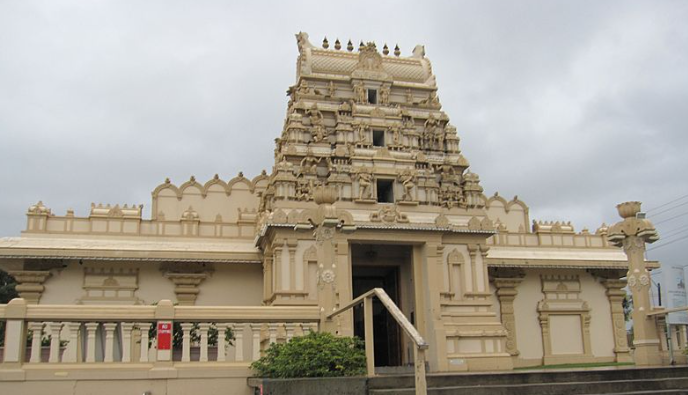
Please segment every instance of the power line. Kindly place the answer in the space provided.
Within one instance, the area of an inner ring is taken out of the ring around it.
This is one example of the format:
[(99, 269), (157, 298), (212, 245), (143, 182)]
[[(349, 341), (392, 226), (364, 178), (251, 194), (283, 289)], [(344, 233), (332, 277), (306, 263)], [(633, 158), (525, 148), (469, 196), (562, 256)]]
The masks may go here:
[(660, 238), (665, 241), (668, 239), (671, 239), (678, 235), (687, 231), (688, 231), (688, 229), (684, 229), (686, 230), (680, 231), (670, 235), (665, 235), (664, 237)]
[(688, 215), (688, 211), (684, 213), (680, 214), (673, 217), (656, 222), (655, 225), (657, 225), (668, 222), (677, 218), (682, 217)]
[(677, 205), (663, 210), (653, 214), (650, 216), (652, 217), (660, 215), (664, 213), (666, 213), (676, 209), (677, 208), (683, 206), (688, 205), (688, 201)]
[(685, 226), (681, 227), (680, 227), (668, 232), (664, 233), (661, 235), (663, 239), (666, 239), (668, 237), (672, 237), (673, 235), (682, 233), (688, 231), (688, 225)]
[(666, 206), (673, 203), (681, 200), (688, 197), (688, 194), (687, 194), (663, 204), (652, 208), (648, 210), (646, 210), (646, 213), (648, 213), (655, 210)]
[(651, 251), (662, 248), (669, 245), (682, 240), (687, 239), (688, 239), (688, 235), (687, 235), (678, 239), (662, 244), (656, 247), (651, 248), (647, 250), (648, 252)]

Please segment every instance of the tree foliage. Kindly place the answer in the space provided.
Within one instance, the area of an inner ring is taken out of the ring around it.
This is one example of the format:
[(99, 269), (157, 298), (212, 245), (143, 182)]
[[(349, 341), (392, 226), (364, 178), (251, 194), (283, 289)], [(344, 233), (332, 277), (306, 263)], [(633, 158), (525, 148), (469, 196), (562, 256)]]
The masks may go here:
[(353, 337), (338, 337), (326, 332), (318, 333), (312, 332), (307, 335), (293, 338), (287, 343), (273, 343), (266, 351), (265, 355), (253, 363), (251, 367), (256, 371), (256, 376), (268, 378), (325, 377), (357, 376), (366, 374), (366, 359), (363, 343), (360, 339)]

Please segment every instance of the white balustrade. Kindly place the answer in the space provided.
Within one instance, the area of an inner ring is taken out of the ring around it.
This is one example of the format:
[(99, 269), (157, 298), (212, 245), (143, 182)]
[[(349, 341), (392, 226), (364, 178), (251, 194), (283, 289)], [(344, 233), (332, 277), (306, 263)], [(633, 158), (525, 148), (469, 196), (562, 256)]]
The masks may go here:
[[(262, 349), (272, 344), (288, 341), (295, 337), (317, 329), (320, 311), (315, 307), (223, 307), (175, 306), (161, 316), (157, 306), (69, 306), (27, 305), (22, 299), (16, 299), (10, 303), (20, 304), (25, 313), (21, 316), (6, 317), (6, 305), (0, 305), (0, 321), (7, 321), (9, 327), (7, 343), (2, 351), (6, 362), (0, 364), (0, 370), (11, 365), (5, 363), (52, 364), (99, 364), (132, 363), (153, 364), (148, 355), (156, 354), (157, 342), (149, 335), (158, 321), (173, 322), (172, 348), (181, 347), (181, 355), (177, 354), (178, 361), (185, 363), (229, 363), (248, 364), (260, 358)], [(181, 344), (174, 344), (174, 338), (181, 339)], [(50, 351), (46, 357), (41, 353)]]

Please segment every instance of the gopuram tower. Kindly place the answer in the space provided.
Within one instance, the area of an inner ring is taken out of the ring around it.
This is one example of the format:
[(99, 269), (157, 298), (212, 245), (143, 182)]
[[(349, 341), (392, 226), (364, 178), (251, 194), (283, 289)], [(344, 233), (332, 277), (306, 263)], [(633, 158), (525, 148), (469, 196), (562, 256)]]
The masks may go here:
[[(410, 56), (402, 57), (398, 47), (391, 51), (386, 45), (380, 50), (375, 43), (360, 44), (356, 50), (351, 42), (330, 44), (325, 38), (321, 49), (311, 44), (306, 33), (298, 33), (297, 82), (287, 90), (290, 98), (283, 132), (276, 140), (274, 168), (260, 204), (257, 244), (264, 253), (264, 303), (275, 305), (296, 305), (317, 302), (321, 307), (324, 329), (346, 335), (359, 334), (362, 325), (354, 313), (327, 322), (325, 315), (373, 286), (384, 287), (404, 313), (430, 342), (429, 359), (432, 370), (511, 369), (511, 355), (506, 350), (507, 334), (491, 303), (486, 258), (488, 250), (486, 241), (496, 229), (484, 210), (486, 201), (477, 175), (468, 171), (469, 163), (459, 150), (459, 138), (441, 106), (430, 61), (425, 57), (424, 46), (417, 46)], [(380, 336), (388, 339), (381, 364), (408, 364), (410, 346), (396, 328)], [(324, 209), (314, 202), (314, 192), (325, 186), (334, 196), (334, 205)]]

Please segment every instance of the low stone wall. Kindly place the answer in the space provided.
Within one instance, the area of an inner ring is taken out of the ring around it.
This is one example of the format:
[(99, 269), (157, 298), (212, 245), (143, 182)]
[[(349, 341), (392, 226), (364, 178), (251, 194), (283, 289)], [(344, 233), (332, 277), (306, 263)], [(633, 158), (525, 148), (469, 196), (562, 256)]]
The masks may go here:
[(367, 377), (363, 376), (361, 377), (327, 378), (276, 379), (271, 379), (249, 378), (248, 383), (249, 387), (253, 388), (256, 395), (359, 395), (367, 394)]

